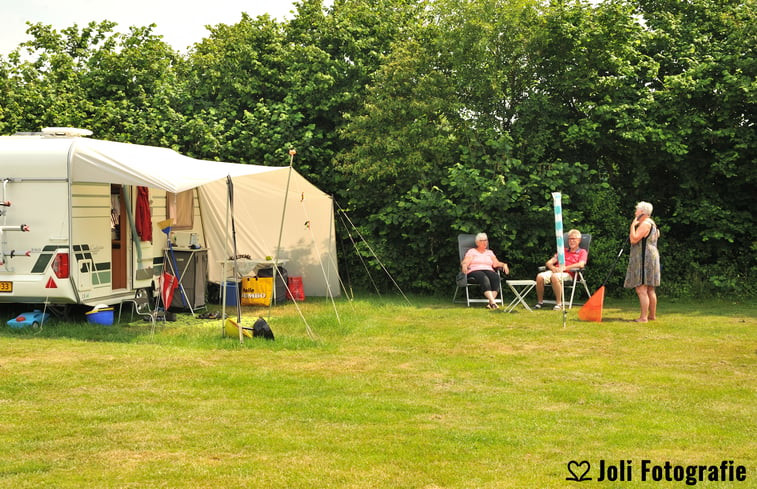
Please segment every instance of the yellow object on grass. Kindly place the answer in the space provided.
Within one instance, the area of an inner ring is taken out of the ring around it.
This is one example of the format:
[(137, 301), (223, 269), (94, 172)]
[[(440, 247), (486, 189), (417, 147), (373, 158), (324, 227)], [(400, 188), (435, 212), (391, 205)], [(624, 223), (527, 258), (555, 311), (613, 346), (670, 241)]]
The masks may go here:
[[(234, 320), (228, 317), (225, 322), (225, 329), (226, 333), (229, 337), (238, 338), (239, 334), (240, 325)], [(253, 338), (252, 332), (247, 328), (241, 327), (243, 335), (249, 338)]]

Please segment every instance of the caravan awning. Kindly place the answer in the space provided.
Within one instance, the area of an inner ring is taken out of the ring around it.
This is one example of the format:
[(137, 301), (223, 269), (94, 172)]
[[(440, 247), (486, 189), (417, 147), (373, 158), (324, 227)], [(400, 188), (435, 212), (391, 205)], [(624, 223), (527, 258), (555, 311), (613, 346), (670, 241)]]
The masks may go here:
[[(306, 295), (323, 296), (340, 294), (340, 288), (337, 263), (333, 208), (333, 199), (289, 166), (274, 167), (200, 160), (184, 156), (170, 149), (76, 137), (51, 137), (32, 135), (0, 136), (0, 176), (11, 181), (37, 180), (68, 183), (71, 188), (83, 184), (142, 186), (157, 190), (150, 194), (157, 197), (149, 204), (163, 216), (163, 192), (177, 193), (195, 188), (204, 238), (208, 254), (208, 274), (211, 281), (224, 282), (221, 265), (231, 254), (233, 236), (228, 230), (230, 221), (229, 190), (225, 181), (229, 174), (234, 180), (234, 215), (238, 253), (258, 258), (277, 255), (287, 258), (289, 275), (302, 277)], [(102, 211), (97, 220), (81, 220), (76, 226), (109, 226), (108, 191), (103, 187), (98, 193), (103, 197), (92, 207)], [(66, 205), (62, 200), (52, 205)]]
[(271, 167), (200, 160), (188, 157), (170, 149), (100, 140), (78, 138), (73, 140), (70, 150), (71, 174), (73, 181), (83, 182), (116, 183), (157, 188), (176, 193), (197, 187), (229, 176), (233, 177), (281, 171), (286, 171), (288, 167)]

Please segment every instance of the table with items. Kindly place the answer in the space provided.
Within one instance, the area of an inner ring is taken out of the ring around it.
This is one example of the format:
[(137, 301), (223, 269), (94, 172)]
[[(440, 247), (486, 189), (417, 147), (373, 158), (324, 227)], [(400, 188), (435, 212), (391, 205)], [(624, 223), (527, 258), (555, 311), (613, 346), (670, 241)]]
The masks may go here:
[(282, 257), (276, 260), (269, 258), (245, 258), (236, 259), (236, 277), (234, 274), (235, 260), (227, 260), (219, 261), (222, 269), (221, 275), (223, 288), (222, 291), (224, 297), (220, 299), (227, 305), (232, 305), (225, 301), (226, 288), (225, 284), (231, 279), (235, 284), (241, 281), (246, 277), (259, 276), (271, 276), (275, 265), (276, 271), (276, 286), (273, 287), (273, 298), (275, 303), (281, 302), (285, 297), (285, 286), (282, 286), (282, 282), (286, 284), (286, 277), (287, 273), (284, 267), (290, 260)]

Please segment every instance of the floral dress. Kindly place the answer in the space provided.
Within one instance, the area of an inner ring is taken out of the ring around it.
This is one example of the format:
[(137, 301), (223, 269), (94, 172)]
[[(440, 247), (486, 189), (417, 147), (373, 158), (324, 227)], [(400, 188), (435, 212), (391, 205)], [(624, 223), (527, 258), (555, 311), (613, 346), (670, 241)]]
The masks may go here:
[(629, 258), (629, 262), (624, 284), (624, 288), (633, 288), (643, 285), (656, 287), (660, 285), (660, 260), (657, 245), (659, 234), (656, 224), (652, 221), (652, 226), (648, 235), (637, 243), (631, 246)]

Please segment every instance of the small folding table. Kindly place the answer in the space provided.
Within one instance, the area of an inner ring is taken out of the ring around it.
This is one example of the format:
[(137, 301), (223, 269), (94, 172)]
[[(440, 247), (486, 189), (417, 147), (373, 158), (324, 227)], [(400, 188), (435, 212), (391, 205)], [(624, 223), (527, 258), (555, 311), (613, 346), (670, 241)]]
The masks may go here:
[(510, 303), (505, 310), (505, 312), (511, 312), (520, 302), (528, 311), (533, 312), (526, 302), (526, 297), (535, 286), (537, 281), (533, 280), (506, 280), (506, 283), (509, 287), (515, 296), (515, 297)]

